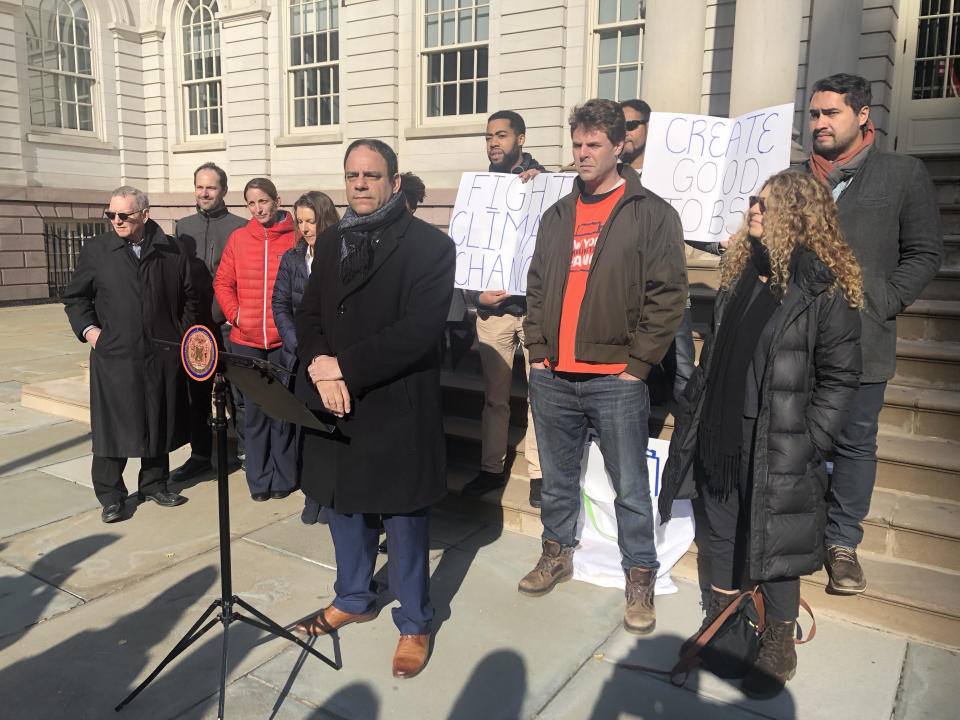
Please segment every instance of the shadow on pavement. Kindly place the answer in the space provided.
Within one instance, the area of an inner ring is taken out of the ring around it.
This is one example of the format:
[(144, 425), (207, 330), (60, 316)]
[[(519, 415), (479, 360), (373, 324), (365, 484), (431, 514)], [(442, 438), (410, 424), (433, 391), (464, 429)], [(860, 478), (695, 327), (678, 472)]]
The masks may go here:
[[(26, 574), (11, 578), (0, 578), (0, 600), (10, 599), (18, 606), (18, 616), (14, 618), (8, 613), (0, 623), (0, 652), (28, 635), (33, 625), (43, 616), (46, 609), (61, 591), (56, 587), (70, 577), (81, 563), (118, 539), (116, 535), (98, 534), (71, 542), (45, 554), (43, 558), (32, 565)], [(4, 627), (9, 620), (15, 621), (16, 627)], [(58, 572), (51, 575), (46, 568), (59, 568)], [(35, 588), (37, 581), (45, 583), (38, 592)]]
[(499, 650), (490, 653), (479, 662), (471, 674), (448, 716), (448, 720), (490, 720), (494, 718), (503, 720), (519, 718), (527, 689), (527, 675), (524, 661), (516, 652), (509, 650)]
[[(796, 709), (789, 685), (777, 697), (762, 701), (751, 700), (742, 695), (738, 698), (740, 679), (722, 680), (715, 678), (702, 668), (692, 670), (681, 687), (671, 684), (670, 674), (650, 672), (620, 665), (610, 662), (614, 669), (602, 686), (589, 715), (584, 715), (584, 720), (607, 720), (621, 717), (662, 718), (709, 718), (713, 720), (741, 720), (754, 716), (788, 720), (796, 719)], [(668, 671), (676, 663), (680, 646), (685, 639), (674, 635), (660, 635), (648, 638), (638, 638), (635, 646), (622, 662)], [(722, 699), (714, 699), (700, 693), (707, 690), (706, 685), (714, 685), (719, 682), (729, 685), (732, 691), (721, 688)], [(678, 683), (684, 681), (681, 674), (675, 679)]]
[(93, 436), (89, 432), (83, 435), (42, 449), (30, 454), (15, 459), (0, 466), (0, 476), (6, 475), (11, 473), (45, 457), (78, 445), (91, 442)]
[[(114, 716), (113, 708), (132, 688), (145, 669), (153, 667), (152, 649), (165, 652), (167, 642), (173, 641), (172, 627), (177, 618), (190, 608), (198, 596), (209, 590), (217, 580), (217, 570), (207, 566), (180, 580), (139, 608), (135, 608), (106, 628), (80, 631), (36, 655), (21, 660), (0, 671), (0, 698), (19, 698), (17, 705), (4, 708), (4, 717), (9, 719), (68, 718), (75, 720), (97, 719)], [(216, 665), (211, 652), (202, 663), (195, 651), (189, 661), (190, 669), (179, 663), (168, 669), (167, 674), (179, 676), (174, 687), (168, 687), (166, 694), (157, 694), (157, 681), (125, 713), (129, 718), (166, 717), (172, 716), (171, 706), (185, 701), (184, 679), (216, 673)]]

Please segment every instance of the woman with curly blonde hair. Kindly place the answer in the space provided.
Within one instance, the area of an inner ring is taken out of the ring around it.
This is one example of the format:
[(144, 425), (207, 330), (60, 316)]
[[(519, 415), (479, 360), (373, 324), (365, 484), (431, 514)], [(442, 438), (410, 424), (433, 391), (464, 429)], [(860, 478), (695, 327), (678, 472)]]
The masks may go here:
[[(768, 179), (758, 195), (750, 198), (748, 215), (721, 263), (721, 286), (716, 299), (712, 327), (677, 418), (659, 501), (661, 518), (669, 519), (673, 498), (702, 495), (707, 518), (711, 587), (704, 630), (740, 592), (746, 568), (763, 593), (766, 615), (759, 656), (741, 685), (746, 695), (759, 698), (775, 696), (796, 672), (795, 625), (799, 607), (799, 576), (815, 572), (822, 566), (827, 480), (825, 461), (857, 390), (861, 365), (859, 308), (864, 304), (859, 266), (839, 230), (836, 207), (829, 191), (812, 176), (786, 170)], [(686, 650), (699, 632), (684, 645)]]

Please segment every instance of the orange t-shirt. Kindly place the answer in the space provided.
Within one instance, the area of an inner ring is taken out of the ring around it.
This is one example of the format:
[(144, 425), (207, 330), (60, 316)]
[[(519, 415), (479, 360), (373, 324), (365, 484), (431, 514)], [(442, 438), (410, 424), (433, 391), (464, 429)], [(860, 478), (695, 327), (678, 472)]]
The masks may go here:
[(577, 202), (571, 264), (562, 306), (559, 333), (559, 358), (554, 370), (565, 372), (600, 374), (619, 374), (627, 369), (626, 363), (610, 364), (578, 361), (575, 356), (575, 341), (581, 304), (585, 294), (594, 249), (602, 229), (614, 207), (624, 194), (626, 183), (621, 183), (618, 187), (604, 195), (584, 201), (582, 195)]

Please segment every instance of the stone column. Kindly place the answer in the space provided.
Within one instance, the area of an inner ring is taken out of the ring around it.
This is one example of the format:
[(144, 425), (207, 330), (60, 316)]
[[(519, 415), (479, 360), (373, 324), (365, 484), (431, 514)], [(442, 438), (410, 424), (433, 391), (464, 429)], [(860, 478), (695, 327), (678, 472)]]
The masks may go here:
[(143, 72), (144, 115), (145, 123), (145, 149), (147, 162), (148, 178), (147, 188), (149, 192), (168, 192), (169, 171), (167, 150), (169, 142), (165, 102), (166, 96), (163, 40), (166, 32), (161, 28), (154, 28), (141, 33)]
[(733, 117), (761, 107), (796, 102), (802, 18), (801, 0), (780, 0), (774, 3), (767, 0), (737, 0), (735, 18), (729, 115)]
[(350, 2), (340, 9), (340, 69), (341, 87), (340, 114), (346, 142), (361, 138), (379, 138), (395, 149), (399, 149), (399, 36), (400, 10), (398, 0), (363, 0), (363, 2)]
[[(808, 103), (812, 90), (812, 85), (818, 80), (836, 73), (858, 73), (861, 37), (862, 9), (860, 4), (814, 2), (811, 9), (810, 28), (808, 44), (808, 62), (803, 100)], [(807, 123), (803, 123), (801, 134), (804, 147), (810, 148), (810, 131)]]
[(271, 151), (268, 24), (272, 4), (262, 0), (249, 1), (235, 0), (228, 7), (222, 8), (218, 15), (221, 22), (220, 35), (224, 124), (224, 135), (227, 140), (227, 154), (230, 174), (246, 177), (271, 176)]
[(147, 185), (146, 120), (144, 111), (143, 64), (140, 49), (141, 38), (137, 29), (112, 23), (108, 27), (113, 37), (113, 61), (116, 83), (117, 127), (118, 131), (117, 146), (119, 150), (121, 183), (144, 189)]
[(19, 70), (26, 65), (26, 58), (22, 56), (22, 50), (17, 47), (17, 29), (23, 38), (23, 9), (21, 0), (1, 0), (0, 5), (0, 75), (5, 79), (0, 85), (0, 184), (22, 186), (27, 185), (23, 162), (23, 121), (29, 122), (29, 99), (27, 89), (22, 82), (26, 77), (26, 70)]
[(699, 113), (701, 100), (704, 45), (704, 29), (706, 21), (706, 0), (650, 0), (647, 6), (643, 53), (642, 98), (656, 111)]

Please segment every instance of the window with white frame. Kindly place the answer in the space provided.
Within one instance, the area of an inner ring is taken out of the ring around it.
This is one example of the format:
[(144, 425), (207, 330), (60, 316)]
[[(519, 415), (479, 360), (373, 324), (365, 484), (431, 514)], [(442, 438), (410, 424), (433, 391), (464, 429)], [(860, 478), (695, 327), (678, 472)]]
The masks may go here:
[(216, 0), (185, 0), (180, 14), (181, 24), (182, 89), (185, 132), (188, 138), (219, 134), (223, 132), (222, 121), (221, 66), (219, 25), (215, 18), (218, 8)]
[(24, 13), (26, 22), (27, 64), (31, 125), (90, 132), (94, 130), (92, 50), (89, 16), (82, 0), (24, 0)]
[(595, 0), (596, 18), (593, 29), (593, 36), (596, 96), (619, 101), (640, 97), (643, 38), (646, 0)]
[(427, 117), (466, 115), (487, 112), (488, 74), (489, 0), (424, 0), (424, 26), (421, 73), (424, 79), (425, 113)]
[(294, 129), (335, 125), (339, 123), (339, 0), (289, 0), (289, 25), (288, 95), (292, 101), (291, 116)]

